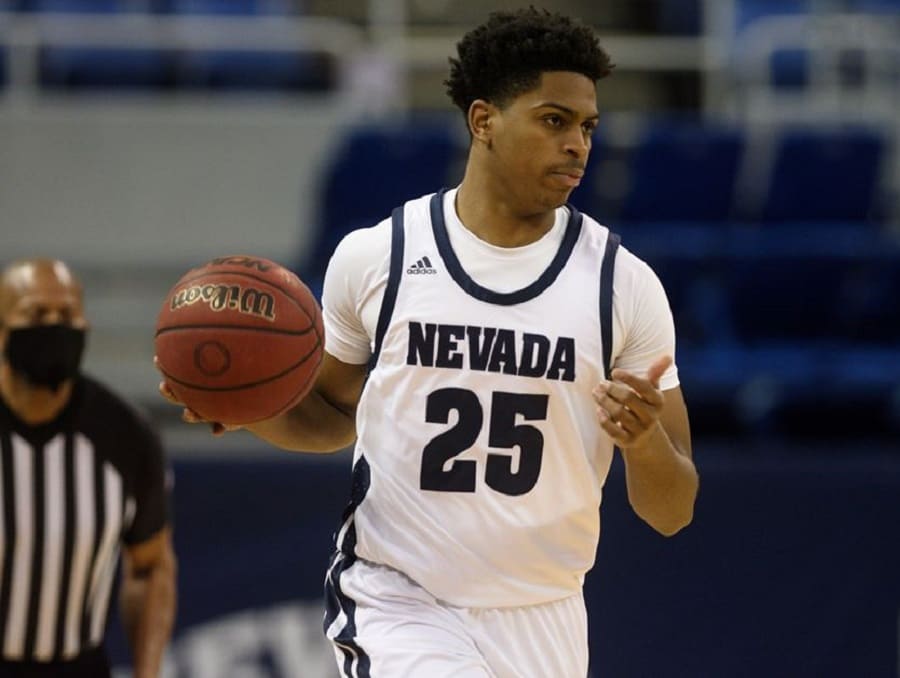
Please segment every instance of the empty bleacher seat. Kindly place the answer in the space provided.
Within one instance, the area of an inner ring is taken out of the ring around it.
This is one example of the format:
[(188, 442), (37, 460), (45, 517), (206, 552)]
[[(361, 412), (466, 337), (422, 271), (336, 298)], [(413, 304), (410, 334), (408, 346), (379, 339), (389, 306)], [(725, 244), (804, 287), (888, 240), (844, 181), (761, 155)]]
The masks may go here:
[(318, 52), (245, 50), (200, 50), (184, 52), (179, 59), (179, 84), (186, 87), (216, 90), (247, 91), (293, 91), (322, 92), (331, 90), (337, 86), (337, 67), (330, 55)]
[(744, 258), (734, 258), (730, 265), (730, 306), (738, 337), (745, 342), (755, 344), (773, 341), (819, 341), (839, 339), (840, 329), (836, 322), (837, 308), (846, 274), (847, 260), (838, 258), (808, 258), (799, 253), (791, 255), (775, 256), (762, 252), (755, 254), (750, 253)]
[(799, 129), (785, 132), (778, 143), (760, 217), (765, 222), (816, 221), (866, 222), (875, 219), (876, 197), (884, 149), (884, 139), (877, 132), (864, 129), (824, 130)]
[(456, 183), (462, 178), (453, 172), (464, 150), (452, 124), (440, 121), (390, 126), (367, 126), (349, 132), (340, 147), (336, 149), (331, 162), (324, 170), (320, 193), (318, 227), (320, 232), (302, 274), (311, 280), (321, 275), (334, 248), (346, 233), (356, 228), (371, 226), (390, 216), (392, 209), (408, 200)]
[(900, 0), (848, 0), (851, 11), (884, 14), (900, 14)]
[(105, 48), (93, 47), (45, 47), (40, 50), (39, 63), (39, 82), (44, 87), (52, 89), (166, 89), (175, 86), (175, 62), (173, 53), (154, 49)]
[(19, 9), (31, 12), (74, 14), (111, 14), (131, 12), (144, 13), (151, 11), (152, 7), (152, 0), (20, 0)]
[(734, 5), (735, 30), (740, 31), (757, 21), (773, 15), (786, 15), (810, 13), (813, 9), (816, 0), (737, 0)]
[(702, 34), (703, 22), (703, 0), (660, 0), (658, 11), (658, 26), (662, 34), (697, 35)]
[[(222, 91), (296, 91), (319, 92), (334, 89), (337, 81), (337, 68), (332, 56), (324, 53), (304, 50), (298, 44), (295, 50), (272, 50), (261, 46), (251, 49), (217, 49), (187, 50), (181, 56), (179, 64), (179, 85), (191, 89), (202, 89)], [(246, 17), (287, 16), (301, 11), (303, 5), (296, 0), (157, 0), (160, 11), (178, 15), (222, 17)]]
[(297, 0), (157, 0), (158, 7), (163, 11), (179, 14), (230, 15), (235, 16), (272, 15), (285, 15), (298, 12), (303, 8)]
[[(39, 82), (41, 86), (54, 89), (83, 88), (144, 88), (157, 89), (172, 86), (174, 76), (174, 62), (171, 54), (157, 49), (85, 45), (70, 44), (63, 45), (48, 44), (39, 49)], [(105, 14), (148, 13), (151, 9), (151, 0), (24, 0), (22, 8), (31, 12), (73, 14)]]
[(617, 218), (624, 222), (716, 222), (728, 220), (731, 215), (737, 173), (743, 150), (743, 137), (737, 129), (690, 123), (652, 125), (633, 151), (628, 172), (628, 187)]

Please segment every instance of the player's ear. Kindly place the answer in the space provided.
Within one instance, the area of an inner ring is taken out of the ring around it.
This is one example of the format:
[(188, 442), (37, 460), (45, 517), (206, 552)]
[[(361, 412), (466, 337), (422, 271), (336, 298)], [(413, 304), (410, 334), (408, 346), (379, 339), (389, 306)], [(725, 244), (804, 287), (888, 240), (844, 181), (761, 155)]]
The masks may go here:
[(490, 149), (493, 130), (493, 119), (497, 110), (495, 106), (489, 102), (482, 99), (476, 99), (471, 103), (468, 113), (468, 123), (470, 132), (474, 141), (479, 141), (486, 144)]

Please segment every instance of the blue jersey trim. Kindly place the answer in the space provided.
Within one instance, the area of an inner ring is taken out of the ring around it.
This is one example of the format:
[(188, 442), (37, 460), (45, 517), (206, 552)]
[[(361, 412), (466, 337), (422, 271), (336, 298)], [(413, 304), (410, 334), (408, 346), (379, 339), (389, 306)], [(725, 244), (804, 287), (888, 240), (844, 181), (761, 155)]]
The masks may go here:
[(620, 236), (611, 232), (608, 235), (602, 265), (600, 279), (600, 286), (599, 307), (604, 373), (607, 379), (611, 379), (611, 370), (613, 315), (613, 284), (615, 261), (620, 242)]
[(547, 268), (533, 283), (521, 289), (507, 293), (495, 292), (480, 285), (470, 278), (464, 270), (450, 244), (443, 212), (443, 199), (446, 189), (442, 189), (433, 196), (430, 203), (430, 211), (433, 231), (439, 252), (449, 272), (457, 284), (469, 295), (484, 302), (500, 305), (513, 305), (528, 301), (538, 296), (554, 282), (570, 257), (580, 233), (583, 219), (582, 215), (573, 207), (569, 206), (570, 216), (560, 248)]
[[(326, 578), (325, 591), (326, 614), (324, 620), (324, 628), (326, 635), (331, 625), (343, 611), (347, 621), (343, 628), (330, 640), (340, 652), (343, 658), (341, 665), (341, 675), (347, 678), (371, 678), (371, 662), (369, 656), (356, 640), (357, 632), (355, 619), (356, 605), (355, 601), (345, 594), (341, 586), (341, 575), (357, 561), (355, 557), (336, 553), (333, 559)], [(354, 671), (354, 660), (356, 664)]]
[[(331, 640), (343, 655), (342, 674), (347, 677), (370, 678), (370, 658), (356, 640), (357, 631), (355, 621), (356, 602), (345, 594), (341, 585), (341, 575), (357, 561), (355, 550), (357, 539), (355, 525), (355, 512), (364, 499), (370, 485), (370, 471), (368, 463), (364, 456), (360, 456), (353, 467), (351, 485), (350, 501), (343, 515), (342, 526), (346, 526), (342, 540), (336, 544), (337, 551), (334, 555), (326, 577), (325, 588), (326, 613), (324, 618), (323, 627), (326, 634), (342, 611), (347, 620), (342, 629)], [(354, 660), (356, 664), (355, 673), (353, 669)]]
[(404, 232), (404, 206), (393, 209), (392, 218), (391, 251), (388, 279), (376, 327), (374, 350), (369, 362), (369, 370), (373, 369), (377, 363), (383, 343), (393, 312), (402, 275), (405, 233)]

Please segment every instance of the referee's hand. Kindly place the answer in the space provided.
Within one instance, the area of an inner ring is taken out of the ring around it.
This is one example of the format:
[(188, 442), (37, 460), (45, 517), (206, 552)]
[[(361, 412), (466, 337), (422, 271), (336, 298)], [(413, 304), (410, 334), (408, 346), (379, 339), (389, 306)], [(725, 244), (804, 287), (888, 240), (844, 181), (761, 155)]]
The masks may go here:
[[(236, 425), (226, 425), (219, 422), (213, 422), (206, 419), (193, 410), (186, 406), (179, 400), (165, 379), (163, 379), (159, 384), (158, 390), (162, 397), (172, 404), (183, 407), (182, 416), (182, 420), (190, 424), (201, 423), (205, 423), (210, 425), (211, 431), (214, 436), (220, 436), (227, 432), (237, 430), (243, 427)], [(154, 365), (158, 368), (158, 359), (154, 355)]]

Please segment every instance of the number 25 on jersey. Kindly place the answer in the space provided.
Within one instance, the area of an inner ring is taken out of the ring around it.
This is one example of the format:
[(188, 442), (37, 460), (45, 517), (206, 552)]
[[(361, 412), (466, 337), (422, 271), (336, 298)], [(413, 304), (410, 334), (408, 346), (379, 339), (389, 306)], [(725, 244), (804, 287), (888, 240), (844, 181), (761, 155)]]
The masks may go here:
[[(526, 394), (497, 391), (492, 393), (490, 409), (488, 444), (491, 448), (510, 449), (518, 446), (520, 451), (518, 468), (513, 472), (513, 454), (492, 453), (487, 454), (485, 473), (485, 483), (494, 490), (512, 496), (524, 495), (536, 485), (541, 469), (544, 439), (540, 430), (531, 424), (516, 424), (517, 414), (527, 421), (541, 421), (546, 419), (549, 395), (545, 394)], [(484, 423), (484, 410), (478, 396), (470, 390), (458, 388), (441, 388), (430, 393), (426, 402), (426, 422), (449, 424), (451, 411), (457, 411), (457, 420), (454, 426), (432, 438), (423, 451), (420, 478), (420, 489), (447, 492), (475, 492), (478, 461), (472, 460), (451, 460), (475, 444)]]

